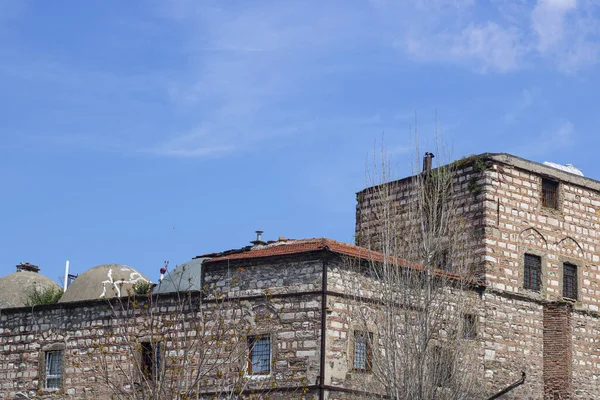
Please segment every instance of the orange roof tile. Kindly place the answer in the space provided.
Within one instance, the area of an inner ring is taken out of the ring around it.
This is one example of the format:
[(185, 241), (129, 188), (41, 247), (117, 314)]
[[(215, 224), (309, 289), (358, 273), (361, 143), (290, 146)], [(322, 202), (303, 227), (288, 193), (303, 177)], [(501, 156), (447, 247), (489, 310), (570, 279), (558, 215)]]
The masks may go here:
[[(314, 238), (310, 239), (288, 239), (257, 247), (249, 247), (236, 252), (208, 259), (204, 263), (210, 263), (228, 260), (242, 260), (267, 257), (280, 256), (298, 254), (322, 250), (327, 250), (337, 254), (369, 261), (380, 261), (384, 260), (384, 254), (361, 247), (325, 238)], [(425, 269), (422, 265), (415, 264), (404, 260), (398, 259), (397, 261), (400, 265), (407, 266), (420, 270)], [(435, 270), (436, 275), (441, 276), (445, 275), (458, 280), (460, 276), (441, 270)], [(482, 287), (486, 285), (477, 279), (472, 279), (473, 283)]]

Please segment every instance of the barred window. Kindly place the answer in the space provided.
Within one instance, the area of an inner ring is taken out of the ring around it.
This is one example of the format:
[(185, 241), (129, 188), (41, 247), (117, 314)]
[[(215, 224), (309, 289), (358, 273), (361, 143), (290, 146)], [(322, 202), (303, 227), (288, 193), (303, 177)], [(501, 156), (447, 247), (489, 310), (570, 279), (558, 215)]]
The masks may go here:
[(536, 255), (530, 254), (524, 254), (524, 275), (523, 288), (538, 291), (540, 290), (541, 276), (541, 257)]
[(355, 331), (354, 334), (354, 348), (353, 369), (357, 371), (364, 371), (366, 372), (371, 371), (372, 355), (372, 351), (371, 347), (373, 336), (371, 332)]
[(466, 339), (473, 339), (477, 336), (476, 325), (476, 316), (472, 314), (466, 314), (464, 315), (463, 316), (463, 324), (462, 329), (463, 337)]
[(62, 351), (58, 350), (59, 351), (47, 351), (45, 354), (45, 389), (60, 389), (61, 385), (62, 377), (62, 370), (61, 366), (62, 362)]
[(248, 366), (247, 373), (250, 375), (268, 375), (271, 371), (271, 336), (259, 335), (261, 336), (252, 336), (248, 337)]
[(542, 205), (546, 207), (557, 209), (558, 207), (558, 182), (546, 179), (542, 179)]
[(453, 374), (455, 360), (454, 353), (446, 346), (437, 345), (433, 348), (432, 361), (432, 368), (433, 380), (437, 387), (446, 387), (450, 386), (454, 377), (454, 372)]
[(578, 290), (577, 273), (577, 266), (573, 264), (567, 263), (563, 263), (563, 297), (571, 299), (577, 299)]
[(140, 342), (141, 348), (141, 366), (142, 372), (145, 378), (151, 380), (158, 380), (160, 377), (161, 351), (161, 344), (162, 343), (158, 342), (153, 345), (151, 341)]

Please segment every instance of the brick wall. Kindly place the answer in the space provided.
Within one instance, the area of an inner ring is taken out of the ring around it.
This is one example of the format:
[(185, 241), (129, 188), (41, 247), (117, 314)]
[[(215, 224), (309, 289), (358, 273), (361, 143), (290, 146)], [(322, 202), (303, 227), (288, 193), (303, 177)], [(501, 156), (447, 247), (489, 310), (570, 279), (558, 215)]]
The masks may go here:
[(571, 305), (567, 303), (560, 303), (554, 302), (544, 304), (543, 313), (544, 330), (543, 341), (543, 365), (544, 387), (544, 399), (549, 400), (569, 400), (573, 398), (572, 370), (572, 346)]

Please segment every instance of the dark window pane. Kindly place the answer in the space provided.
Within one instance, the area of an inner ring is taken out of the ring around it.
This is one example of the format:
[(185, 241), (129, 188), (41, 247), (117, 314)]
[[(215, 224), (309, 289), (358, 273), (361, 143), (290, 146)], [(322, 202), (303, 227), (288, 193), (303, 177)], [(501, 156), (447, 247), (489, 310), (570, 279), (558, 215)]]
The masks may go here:
[(475, 338), (477, 333), (476, 330), (476, 316), (472, 314), (465, 314), (463, 317), (463, 337), (467, 339), (471, 339)]
[(563, 297), (573, 299), (577, 299), (578, 286), (577, 283), (577, 266), (569, 263), (563, 263)]
[(159, 341), (153, 346), (151, 342), (140, 342), (141, 348), (141, 364), (142, 372), (147, 379), (159, 379), (160, 365), (160, 357), (161, 353), (160, 348), (161, 343)]
[(541, 290), (540, 289), (541, 277), (541, 258), (542, 257), (530, 254), (525, 254), (524, 259), (524, 279), (523, 284), (525, 289), (529, 289), (537, 291)]
[(550, 180), (542, 179), (542, 205), (546, 207), (554, 208), (558, 208), (558, 183)]

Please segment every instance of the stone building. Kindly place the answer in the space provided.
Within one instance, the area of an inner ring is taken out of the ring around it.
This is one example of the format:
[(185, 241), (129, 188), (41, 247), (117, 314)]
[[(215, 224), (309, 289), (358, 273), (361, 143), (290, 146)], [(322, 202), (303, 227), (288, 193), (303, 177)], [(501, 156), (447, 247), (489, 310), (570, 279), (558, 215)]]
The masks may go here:
[[(600, 261), (600, 182), (584, 177), (576, 168), (548, 163), (540, 164), (511, 155), (487, 153), (454, 161), (456, 196), (463, 198), (462, 206), (456, 209), (469, 223), (474, 234), (471, 244), (475, 258), (477, 275), (486, 285), (479, 303), (479, 332), (487, 387), (502, 387), (517, 379), (522, 370), (527, 373), (526, 383), (508, 394), (505, 398), (524, 399), (600, 399), (600, 323), (599, 319), (600, 283), (599, 265)], [(372, 199), (372, 191), (366, 189), (358, 194), (356, 230), (359, 244), (370, 242)], [(388, 183), (392, 199), (402, 204), (410, 200), (412, 177)]]
[[(167, 365), (178, 363), (191, 338), (215, 328), (215, 320), (222, 324), (222, 331), (235, 331), (227, 340), (215, 333), (219, 346), (199, 346), (189, 351), (190, 360), (205, 359), (208, 365), (219, 365), (195, 383), (193, 395), (215, 396), (227, 392), (227, 385), (256, 398), (349, 399), (375, 397), (380, 393), (369, 367), (369, 336), (378, 329), (376, 325), (366, 331), (353, 321), (352, 306), (374, 303), (369, 298), (377, 295), (378, 279), (353, 268), (356, 264), (385, 261), (383, 254), (366, 249), (378, 245), (371, 238), (373, 198), (370, 188), (357, 194), (356, 246), (325, 239), (261, 241), (240, 249), (202, 255), (172, 270), (149, 295), (135, 296), (136, 282), (148, 279), (127, 266), (109, 265), (96, 267), (76, 278), (60, 303), (33, 307), (0, 306), (0, 399), (107, 399), (117, 391), (129, 394), (144, 390), (144, 381), (169, 373)], [(527, 373), (526, 382), (505, 395), (505, 399), (600, 399), (599, 292), (597, 227), (600, 215), (600, 182), (577, 175), (571, 169), (539, 164), (506, 154), (484, 154), (455, 161), (455, 193), (463, 204), (458, 210), (475, 234), (469, 245), (473, 251), (475, 276), (461, 290), (473, 303), (473, 335), (469, 337), (476, 354), (485, 399), (520, 379), (522, 371)], [(401, 205), (410, 202), (412, 177), (388, 183), (392, 200)], [(194, 324), (205, 319), (211, 328), (194, 328)], [(177, 373), (192, 373), (191, 363)], [(181, 293), (190, 293), (182, 303)], [(232, 349), (225, 356), (221, 349)]]

